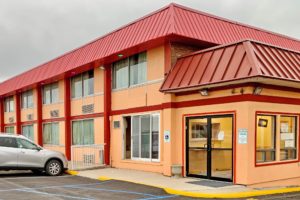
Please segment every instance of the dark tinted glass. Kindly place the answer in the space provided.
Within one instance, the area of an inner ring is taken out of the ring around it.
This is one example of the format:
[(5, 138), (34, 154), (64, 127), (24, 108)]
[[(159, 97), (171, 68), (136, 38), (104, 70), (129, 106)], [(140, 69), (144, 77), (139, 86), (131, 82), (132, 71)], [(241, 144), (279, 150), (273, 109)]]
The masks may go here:
[(4, 147), (8, 147), (17, 148), (16, 139), (11, 137), (0, 137), (0, 146)]

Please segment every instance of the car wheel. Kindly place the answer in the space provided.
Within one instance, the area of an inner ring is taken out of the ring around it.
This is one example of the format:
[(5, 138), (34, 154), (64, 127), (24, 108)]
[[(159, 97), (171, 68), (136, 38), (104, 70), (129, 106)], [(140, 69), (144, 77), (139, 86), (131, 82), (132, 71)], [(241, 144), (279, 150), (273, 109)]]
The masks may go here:
[(48, 175), (53, 176), (57, 176), (61, 174), (63, 170), (62, 171), (62, 166), (61, 162), (60, 162), (57, 160), (50, 160), (47, 164), (45, 170)]

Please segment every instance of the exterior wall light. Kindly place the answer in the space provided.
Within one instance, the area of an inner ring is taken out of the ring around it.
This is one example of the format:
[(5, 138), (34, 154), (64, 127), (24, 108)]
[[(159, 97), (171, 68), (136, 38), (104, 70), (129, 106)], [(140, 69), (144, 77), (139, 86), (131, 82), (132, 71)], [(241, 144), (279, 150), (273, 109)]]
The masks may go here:
[(204, 90), (200, 90), (201, 97), (202, 96), (208, 96), (208, 89), (202, 89)]
[(259, 95), (262, 91), (263, 88), (261, 87), (255, 87), (253, 91), (254, 96), (255, 95)]
[(105, 67), (104, 66), (100, 66), (101, 71), (102, 70), (105, 70)]
[(123, 54), (118, 54), (118, 57), (121, 58), (123, 57)]

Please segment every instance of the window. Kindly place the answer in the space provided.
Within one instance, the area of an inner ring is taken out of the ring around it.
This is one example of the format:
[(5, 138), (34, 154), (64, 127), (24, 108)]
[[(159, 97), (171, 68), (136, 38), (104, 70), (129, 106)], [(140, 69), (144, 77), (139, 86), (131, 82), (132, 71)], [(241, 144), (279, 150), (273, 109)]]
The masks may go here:
[(5, 112), (14, 112), (14, 98), (12, 95), (11, 97), (7, 97), (5, 100)]
[(297, 155), (297, 146), (296, 121), (296, 117), (294, 116), (280, 116), (280, 160), (292, 160), (297, 158), (296, 153)]
[(9, 126), (11, 127), (5, 127), (5, 132), (9, 134), (14, 134), (15, 132), (15, 130), (14, 126)]
[(94, 94), (94, 71), (92, 70), (87, 72), (86, 72), (76, 76), (71, 79), (72, 97), (73, 98), (77, 98), (89, 96)]
[(27, 140), (23, 139), (17, 138), (17, 144), (18, 148), (28, 149), (35, 150), (39, 149), (37, 145), (34, 144)]
[(43, 143), (46, 144), (55, 145), (59, 145), (59, 124), (57, 123), (46, 123), (48, 124), (44, 124), (43, 129)]
[(275, 161), (275, 153), (276, 155), (275, 148), (275, 135), (276, 129), (275, 125), (276, 121), (276, 117), (274, 116), (262, 115), (258, 115), (257, 118), (256, 149), (257, 158), (257, 162), (264, 162)]
[(94, 144), (94, 120), (92, 119), (88, 119), (90, 120), (73, 121), (72, 124), (72, 137), (73, 145), (87, 145)]
[(159, 115), (157, 114), (153, 114), (151, 115), (147, 115), (133, 116), (131, 119), (131, 158), (135, 159), (152, 160), (158, 160), (159, 158)]
[(43, 103), (46, 104), (50, 104), (57, 103), (59, 100), (59, 94), (58, 83), (54, 83), (44, 86), (43, 91)]
[(139, 84), (143, 83), (147, 81), (147, 63), (146, 52), (142, 52), (144, 53), (137, 54), (129, 57), (125, 59), (119, 61), (113, 64), (113, 88), (116, 89), (122, 88), (126, 88), (130, 86)]
[(23, 109), (32, 108), (33, 108), (34, 105), (33, 100), (33, 92), (32, 90), (28, 90), (30, 91), (23, 92), (21, 96), (21, 104)]
[(0, 146), (4, 147), (17, 148), (17, 146), (16, 139), (12, 137), (0, 137)]
[[(259, 163), (293, 160), (297, 159), (297, 147), (298, 145), (297, 140), (298, 136), (297, 125), (298, 116), (289, 116), (282, 114), (278, 114), (270, 115), (258, 114), (256, 120), (256, 162)], [(281, 141), (277, 142), (278, 146), (275, 141)], [(281, 156), (275, 156), (279, 154)]]
[(34, 130), (33, 125), (25, 125), (27, 126), (23, 126), (22, 129), (22, 134), (29, 139), (33, 141), (34, 141)]

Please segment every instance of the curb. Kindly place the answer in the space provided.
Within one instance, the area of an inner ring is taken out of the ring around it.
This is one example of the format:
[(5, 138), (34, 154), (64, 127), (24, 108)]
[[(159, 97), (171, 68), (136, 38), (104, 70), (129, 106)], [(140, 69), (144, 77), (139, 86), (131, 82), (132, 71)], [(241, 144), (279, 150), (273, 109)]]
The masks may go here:
[(300, 187), (286, 188), (275, 189), (265, 190), (257, 190), (240, 192), (226, 193), (212, 193), (192, 192), (168, 188), (155, 185), (145, 184), (140, 182), (130, 181), (122, 179), (117, 179), (104, 176), (102, 176), (97, 179), (101, 181), (115, 180), (127, 182), (137, 184), (163, 189), (168, 194), (181, 196), (199, 198), (218, 198), (222, 199), (239, 198), (244, 198), (261, 196), (279, 194), (295, 192), (300, 192)]
[(65, 173), (71, 175), (75, 176), (79, 174), (79, 172), (78, 171), (70, 170), (66, 170)]

